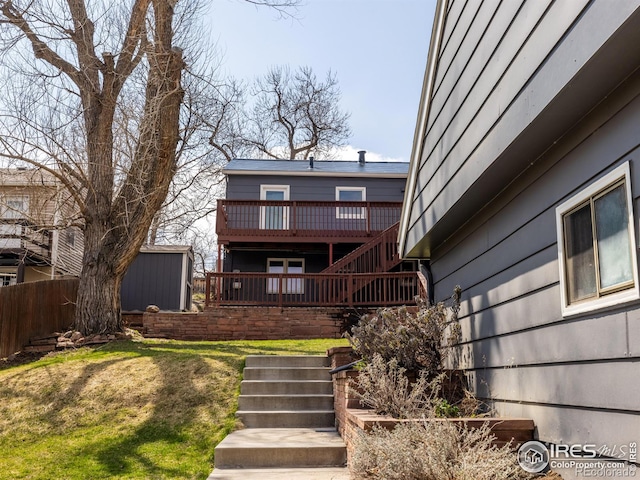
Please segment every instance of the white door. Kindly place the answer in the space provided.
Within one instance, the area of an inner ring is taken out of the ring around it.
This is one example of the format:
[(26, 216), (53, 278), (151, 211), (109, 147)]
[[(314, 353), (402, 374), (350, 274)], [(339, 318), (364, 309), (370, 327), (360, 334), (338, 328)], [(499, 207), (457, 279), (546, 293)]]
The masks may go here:
[[(274, 204), (270, 205), (261, 206), (260, 225), (260, 229), (283, 230), (289, 229), (289, 207), (287, 206)], [(289, 186), (267, 185), (261, 185), (261, 200), (277, 202), (289, 200)]]

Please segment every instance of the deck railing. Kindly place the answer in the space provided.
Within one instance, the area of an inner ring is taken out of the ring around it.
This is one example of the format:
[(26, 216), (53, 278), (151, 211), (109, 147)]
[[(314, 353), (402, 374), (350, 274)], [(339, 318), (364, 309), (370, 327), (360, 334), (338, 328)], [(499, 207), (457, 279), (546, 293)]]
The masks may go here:
[(383, 231), (400, 220), (402, 202), (347, 202), (234, 200), (218, 199), (216, 232), (221, 243), (244, 239), (261, 239), (292, 238), (300, 240), (308, 239), (319, 240), (366, 238)]
[(206, 306), (227, 306), (251, 305), (256, 306), (342, 306), (354, 307), (358, 306), (381, 307), (399, 305), (414, 304), (419, 291), (419, 282), (415, 272), (352, 274), (281, 274), (259, 273), (223, 273), (213, 272), (206, 275)]
[(40, 228), (33, 223), (25, 219), (5, 218), (0, 218), (0, 249), (7, 250), (23, 250), (30, 254), (35, 254), (43, 258), (49, 258), (51, 254), (51, 235), (49, 230), (45, 230)]

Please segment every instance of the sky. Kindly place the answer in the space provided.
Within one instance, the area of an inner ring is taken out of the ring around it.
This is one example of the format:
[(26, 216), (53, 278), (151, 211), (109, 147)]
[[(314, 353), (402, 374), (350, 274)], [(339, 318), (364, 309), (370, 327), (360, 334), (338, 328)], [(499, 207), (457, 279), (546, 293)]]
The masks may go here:
[(281, 19), (275, 10), (255, 6), (242, 0), (212, 0), (206, 21), (213, 42), (221, 59), (223, 72), (236, 78), (251, 81), (267, 72), (271, 66), (287, 65), (293, 70), (300, 66), (310, 66), (318, 78), (323, 78), (330, 69), (336, 75), (342, 95), (341, 108), (351, 114), (350, 123), (352, 134), (348, 146), (341, 155), (346, 160), (357, 160), (357, 150), (367, 150), (367, 161), (408, 161), (410, 156), (435, 7), (435, 0), (307, 0), (297, 9), (296, 18)]

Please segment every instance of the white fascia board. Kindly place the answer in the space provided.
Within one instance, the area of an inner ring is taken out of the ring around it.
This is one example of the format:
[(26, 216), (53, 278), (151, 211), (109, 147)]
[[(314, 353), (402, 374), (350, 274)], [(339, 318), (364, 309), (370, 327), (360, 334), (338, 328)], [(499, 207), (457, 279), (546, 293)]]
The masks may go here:
[(423, 139), (426, 133), (427, 123), (431, 106), (432, 94), (434, 86), (438, 56), (444, 30), (444, 26), (448, 4), (448, 0), (438, 0), (436, 7), (430, 45), (420, 101), (420, 107), (415, 130), (403, 205), (401, 215), (399, 232), (398, 236), (399, 254), (402, 259), (406, 253), (406, 244), (410, 218), (413, 206), (413, 200), (422, 151)]

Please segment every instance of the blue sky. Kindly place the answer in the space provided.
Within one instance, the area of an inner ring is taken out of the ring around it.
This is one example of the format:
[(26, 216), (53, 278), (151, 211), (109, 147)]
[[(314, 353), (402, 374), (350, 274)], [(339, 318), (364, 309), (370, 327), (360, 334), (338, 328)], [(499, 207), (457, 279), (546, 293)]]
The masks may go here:
[(239, 79), (251, 80), (275, 65), (288, 65), (293, 69), (303, 65), (311, 66), (318, 77), (323, 77), (329, 69), (336, 73), (342, 94), (341, 108), (351, 113), (350, 124), (353, 132), (350, 142), (351, 148), (344, 151), (345, 159), (357, 159), (356, 150), (368, 150), (368, 159), (409, 161), (436, 0), (307, 0), (299, 8), (295, 19), (278, 19), (277, 13), (267, 8), (258, 8), (241, 0), (212, 0), (207, 22), (222, 60), (223, 71)]

